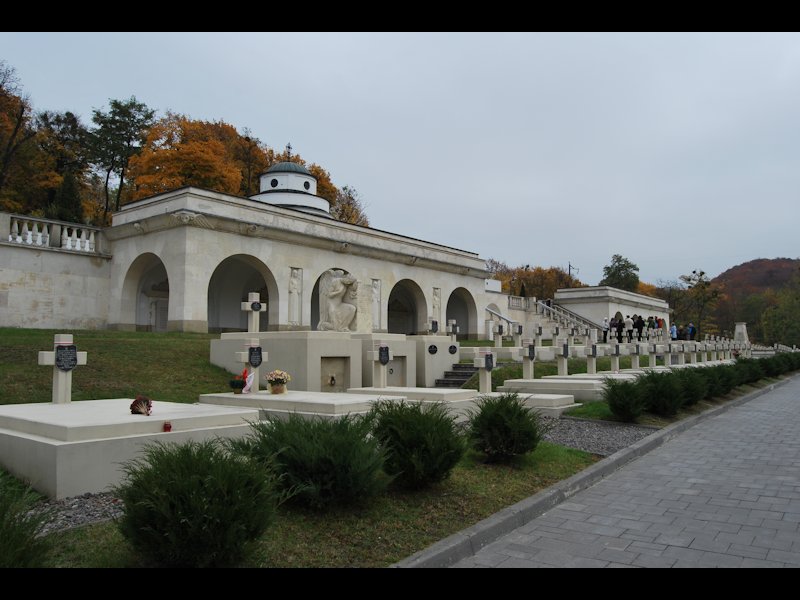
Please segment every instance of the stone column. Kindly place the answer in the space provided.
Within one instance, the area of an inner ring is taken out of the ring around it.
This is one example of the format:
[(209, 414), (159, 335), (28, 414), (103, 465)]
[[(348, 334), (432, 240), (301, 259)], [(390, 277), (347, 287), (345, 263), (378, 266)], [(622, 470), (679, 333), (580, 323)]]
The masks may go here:
[(523, 341), (523, 344), (517, 353), (522, 360), (523, 370), (523, 379), (534, 379), (535, 347), (532, 340), (528, 339)]

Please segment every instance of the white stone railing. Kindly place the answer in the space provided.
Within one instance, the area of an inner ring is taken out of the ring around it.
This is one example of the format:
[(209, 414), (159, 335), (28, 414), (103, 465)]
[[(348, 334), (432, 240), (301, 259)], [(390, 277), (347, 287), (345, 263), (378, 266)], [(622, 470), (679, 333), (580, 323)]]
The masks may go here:
[(508, 296), (508, 308), (518, 310), (528, 310), (530, 305), (530, 298), (525, 297), (513, 296)]
[(99, 253), (97, 244), (100, 233), (100, 228), (83, 225), (43, 219), (18, 215), (5, 215), (8, 220), (8, 232), (1, 239), (8, 242), (35, 247), (46, 247), (90, 253)]

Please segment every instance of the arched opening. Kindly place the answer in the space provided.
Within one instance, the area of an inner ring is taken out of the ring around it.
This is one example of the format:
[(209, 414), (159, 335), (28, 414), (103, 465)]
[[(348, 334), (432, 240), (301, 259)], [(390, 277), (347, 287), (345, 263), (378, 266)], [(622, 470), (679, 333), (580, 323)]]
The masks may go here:
[(159, 257), (151, 253), (139, 255), (131, 264), (123, 282), (121, 319), (120, 323), (133, 326), (137, 331), (167, 331), (169, 304), (169, 278), (164, 264)]
[(426, 332), (427, 328), (427, 319), (428, 315), (427, 304), (424, 294), (418, 284), (408, 278), (398, 282), (392, 289), (389, 295), (387, 307), (387, 317), (388, 333), (398, 333), (410, 335)]
[(446, 320), (449, 321), (454, 319), (459, 329), (458, 339), (468, 339), (471, 333), (475, 332), (477, 321), (477, 308), (471, 293), (463, 287), (454, 290), (450, 295), (447, 303), (446, 312)]
[(277, 319), (278, 298), (277, 285), (271, 272), (266, 265), (256, 258), (246, 255), (234, 255), (223, 260), (215, 269), (209, 281), (208, 292), (208, 332), (247, 331), (247, 313), (241, 310), (241, 303), (247, 300), (249, 293), (256, 292), (260, 293), (261, 303), (267, 305), (267, 310), (260, 315), (259, 331), (266, 331), (277, 328)]

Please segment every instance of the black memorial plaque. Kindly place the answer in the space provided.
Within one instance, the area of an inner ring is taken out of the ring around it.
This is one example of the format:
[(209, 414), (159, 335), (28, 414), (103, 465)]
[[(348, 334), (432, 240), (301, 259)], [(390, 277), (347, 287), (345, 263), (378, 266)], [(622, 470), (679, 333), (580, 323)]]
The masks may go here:
[(436, 320), (432, 320), (431, 323), (431, 332), (435, 334), (436, 333), (438, 332), (439, 328), (438, 321)]
[(528, 345), (528, 358), (532, 360), (536, 359), (535, 358), (535, 346), (531, 344), (532, 345)]
[(489, 353), (488, 352), (485, 356), (485, 369), (489, 371), (493, 370), (494, 366), (494, 359), (493, 354)]
[(59, 369), (67, 372), (73, 370), (77, 365), (77, 349), (76, 345), (66, 345), (62, 346), (56, 346), (55, 351), (55, 366)]
[(456, 354), (458, 350), (456, 345), (450, 345), (448, 350), (450, 354)]
[(389, 350), (389, 346), (380, 346), (378, 351), (379, 363), (384, 366), (388, 364), (390, 360)]
[(259, 347), (252, 347), (248, 349), (249, 354), (248, 359), (249, 364), (254, 368), (258, 367), (262, 364), (263, 358), (262, 353), (262, 349), (259, 345)]
[(251, 310), (257, 312), (261, 310), (262, 306), (263, 305), (259, 302), (252, 302), (251, 305)]
[(497, 333), (502, 336), (504, 332), (503, 325), (498, 325), (497, 328)]
[(428, 350), (429, 354), (433, 355), (437, 353), (438, 351), (438, 347), (435, 345), (430, 345), (428, 348)]

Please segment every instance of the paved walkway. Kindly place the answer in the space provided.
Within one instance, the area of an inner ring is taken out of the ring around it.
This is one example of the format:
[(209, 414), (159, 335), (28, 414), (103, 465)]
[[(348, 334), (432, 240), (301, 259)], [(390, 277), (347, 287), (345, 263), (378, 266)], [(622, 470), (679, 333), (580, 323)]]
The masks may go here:
[(786, 385), (695, 426), (641, 458), (486, 547), (477, 554), (453, 565), (460, 567), (800, 567), (800, 376)]

